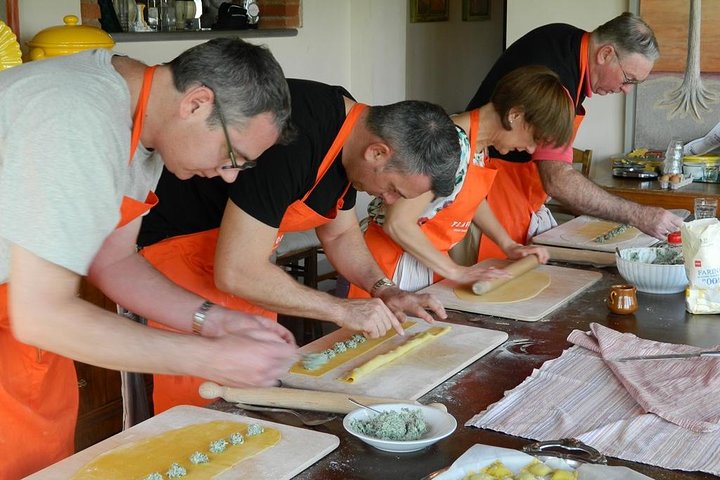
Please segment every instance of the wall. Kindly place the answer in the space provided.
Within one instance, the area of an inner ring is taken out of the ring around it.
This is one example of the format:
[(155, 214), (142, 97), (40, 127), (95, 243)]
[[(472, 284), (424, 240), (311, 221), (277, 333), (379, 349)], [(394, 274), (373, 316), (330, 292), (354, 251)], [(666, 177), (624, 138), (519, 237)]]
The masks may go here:
[(427, 100), (441, 105), (451, 113), (462, 111), (475, 93), (485, 75), (502, 52), (503, 38), (503, 0), (491, 0), (491, 20), (467, 22), (462, 21), (462, 0), (450, 0), (449, 21), (437, 22), (407, 23), (407, 60), (406, 65), (408, 98)]
[[(370, 103), (387, 103), (409, 98), (429, 100), (440, 104), (450, 111), (462, 110), (481, 80), (502, 50), (502, 0), (491, 0), (491, 21), (461, 22), (461, 0), (450, 0), (450, 22), (409, 23), (407, 0), (303, 0), (303, 26), (295, 37), (261, 39), (272, 49), (288, 76), (311, 78), (328, 83), (345, 85), (359, 100)], [(589, 30), (627, 9), (629, 0), (606, 0), (599, 2), (568, 0), (510, 0), (508, 4), (506, 39), (510, 43), (535, 26), (555, 22), (567, 22)], [(619, 94), (605, 97), (596, 96), (585, 101), (588, 113), (576, 140), (576, 146), (595, 150), (593, 168), (605, 168), (601, 160), (623, 150), (624, 124), (624, 97)], [(79, 14), (79, 0), (22, 0), (20, 11), (22, 42), (26, 42), (41, 29), (62, 23), (63, 14)], [(151, 63), (166, 61), (198, 42), (175, 41), (171, 42), (125, 42), (117, 45), (117, 50)]]
[[(628, 9), (628, 0), (581, 1), (571, 0), (545, 0), (541, 2), (534, 0), (509, 0), (508, 4), (507, 41), (508, 45), (528, 31), (543, 24), (559, 22), (568, 23), (589, 31), (608, 20)], [(584, 102), (587, 113), (575, 141), (575, 146), (584, 149), (589, 148), (593, 150), (592, 171), (601, 168), (608, 168), (609, 156), (623, 151), (624, 139), (624, 121), (625, 97), (621, 93), (605, 96), (595, 95)]]

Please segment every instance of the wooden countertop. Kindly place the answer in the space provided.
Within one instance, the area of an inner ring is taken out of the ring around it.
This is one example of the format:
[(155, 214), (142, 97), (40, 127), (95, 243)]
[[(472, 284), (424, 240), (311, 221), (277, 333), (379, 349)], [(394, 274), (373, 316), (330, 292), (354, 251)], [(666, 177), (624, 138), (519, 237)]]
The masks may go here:
[[(634, 315), (622, 316), (611, 314), (604, 303), (611, 284), (622, 281), (615, 268), (600, 270), (604, 277), (581, 296), (543, 320), (536, 322), (525, 322), (449, 311), (450, 322), (504, 331), (509, 334), (509, 340), (422, 397), (422, 403), (443, 402), (458, 421), (458, 428), (450, 437), (420, 452), (404, 454), (391, 454), (374, 449), (346, 433), (339, 418), (313, 429), (337, 435), (341, 440), (340, 447), (298, 476), (299, 480), (394, 479), (419, 479), (437, 470), (447, 467), (473, 444), (480, 443), (518, 449), (532, 441), (488, 430), (464, 427), (464, 423), (474, 415), (502, 398), (505, 391), (515, 387), (546, 361), (558, 357), (570, 344), (565, 340), (573, 329), (587, 330), (590, 323), (596, 322), (623, 332), (630, 332), (647, 339), (707, 347), (720, 344), (720, 315), (692, 315), (685, 311), (683, 294), (657, 295), (638, 293), (639, 309)], [(675, 471), (609, 458), (610, 465), (626, 465), (657, 480), (693, 480), (718, 478), (710, 474)]]
[(591, 180), (609, 192), (637, 203), (662, 207), (668, 209), (686, 209), (692, 213), (694, 209), (694, 197), (720, 198), (720, 184), (714, 183), (698, 183), (694, 182), (677, 190), (661, 189), (658, 180), (646, 181), (613, 177), (609, 168), (601, 168), (590, 176)]

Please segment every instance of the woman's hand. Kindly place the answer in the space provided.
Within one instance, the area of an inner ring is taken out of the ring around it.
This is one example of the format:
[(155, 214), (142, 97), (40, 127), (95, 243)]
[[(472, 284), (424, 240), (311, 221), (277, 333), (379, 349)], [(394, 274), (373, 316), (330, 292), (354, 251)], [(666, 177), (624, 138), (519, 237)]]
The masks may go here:
[(540, 264), (546, 264), (550, 257), (549, 251), (544, 247), (534, 245), (526, 246), (516, 243), (515, 243), (504, 249), (504, 253), (508, 256), (509, 259), (516, 260), (520, 259), (532, 254), (537, 255)]

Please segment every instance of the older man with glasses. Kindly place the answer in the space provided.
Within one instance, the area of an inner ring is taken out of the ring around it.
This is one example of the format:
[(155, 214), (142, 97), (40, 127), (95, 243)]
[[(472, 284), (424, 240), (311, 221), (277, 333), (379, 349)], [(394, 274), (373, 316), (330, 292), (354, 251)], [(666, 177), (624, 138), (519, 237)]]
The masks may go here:
[[(558, 74), (576, 106), (575, 129), (576, 133), (585, 114), (583, 101), (594, 94), (625, 93), (646, 79), (659, 55), (658, 45), (652, 30), (639, 16), (626, 12), (590, 32), (565, 24), (550, 24), (534, 29), (513, 43), (496, 62), (466, 109), (471, 110), (487, 103), (499, 79), (517, 67), (536, 64), (547, 66)], [(577, 212), (633, 225), (648, 234), (660, 239), (679, 229), (683, 220), (665, 209), (642, 205), (611, 195), (572, 168), (572, 144), (561, 148), (538, 147), (532, 155), (523, 153), (503, 155), (491, 149), (492, 160), (488, 166), (498, 170), (494, 186), (488, 197), (488, 202), (498, 218), (516, 242), (524, 244), (531, 237), (557, 224), (544, 204), (549, 195)], [(502, 251), (488, 238), (481, 238), (478, 251), (477, 259), (504, 257)], [(478, 241), (469, 235), (468, 244)], [(457, 259), (475, 262), (474, 256), (470, 259)]]
[[(411, 294), (396, 287), (372, 258), (360, 231), (354, 208), (357, 190), (365, 191), (390, 203), (400, 198), (412, 198), (430, 191), (443, 196), (453, 190), (460, 148), (454, 124), (440, 107), (424, 102), (407, 101), (385, 106), (366, 106), (356, 102), (344, 88), (310, 81), (291, 79), (293, 140), (285, 145), (276, 145), (259, 157), (256, 168), (243, 171), (230, 186), (212, 179), (199, 178), (184, 182), (164, 173), (157, 189), (163, 202), (144, 219), (140, 236), (141, 254), (158, 268), (180, 284), (221, 305), (272, 318), (278, 313), (326, 321), (377, 337), (392, 329), (402, 333), (401, 324), (408, 314), (433, 321), (426, 309), (445, 319), (443, 306), (432, 296)], [(283, 233), (315, 229), (331, 264), (344, 277), (370, 291), (374, 298), (359, 300), (340, 299), (301, 284), (269, 260)], [(200, 379), (155, 375), (154, 398), (156, 413), (178, 404), (203, 404), (197, 390)], [(244, 166), (230, 150), (229, 157), (240, 169)]]
[[(180, 178), (221, 176), (231, 182), (238, 174), (221, 168), (228, 163), (228, 146), (252, 160), (277, 141), (287, 122), (290, 108), (289, 92), (281, 68), (268, 50), (239, 40), (218, 39), (193, 47), (167, 64), (153, 67), (106, 50), (94, 50), (22, 65), (0, 72), (0, 321), (0, 479), (20, 479), (73, 453), (78, 401), (77, 379), (73, 359), (106, 368), (136, 372), (197, 375), (237, 387), (270, 385), (293, 362), (297, 347), (290, 332), (271, 321), (220, 307), (209, 308), (209, 301), (170, 282), (134, 252), (141, 217), (157, 202), (153, 191), (163, 168)], [(118, 304), (189, 335), (148, 328), (89, 303), (78, 296), (81, 277), (85, 277)], [(242, 166), (232, 155), (232, 166)]]

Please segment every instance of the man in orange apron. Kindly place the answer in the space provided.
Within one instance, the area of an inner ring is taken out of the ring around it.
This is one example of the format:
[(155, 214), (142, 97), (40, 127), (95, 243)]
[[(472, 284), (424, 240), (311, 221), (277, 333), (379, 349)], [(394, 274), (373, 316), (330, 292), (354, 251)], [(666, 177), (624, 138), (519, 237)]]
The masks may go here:
[[(499, 79), (511, 70), (524, 65), (545, 65), (558, 74), (567, 90), (575, 100), (576, 111), (575, 132), (586, 114), (582, 102), (593, 94), (626, 93), (636, 84), (646, 79), (659, 55), (657, 42), (651, 29), (640, 17), (626, 12), (589, 33), (567, 24), (549, 24), (531, 31), (512, 44), (495, 63), (466, 109), (473, 109), (487, 103)], [(561, 148), (539, 146), (532, 155), (524, 154), (501, 155), (491, 150), (491, 158), (486, 167), (498, 170), (497, 176), (488, 197), (489, 204), (513, 239), (524, 244), (530, 236), (541, 232), (543, 228), (530, 230), (531, 223), (549, 228), (553, 225), (544, 207), (548, 194), (581, 213), (630, 224), (659, 239), (664, 239), (668, 233), (677, 230), (682, 222), (680, 218), (661, 208), (639, 205), (609, 194), (573, 169), (571, 144)], [(488, 238), (481, 238), (478, 259), (504, 257), (502, 251)]]
[[(103, 367), (133, 371), (201, 374), (223, 383), (269, 385), (291, 363), (296, 350), (290, 333), (274, 324), (202, 303), (204, 299), (171, 283), (133, 252), (141, 218), (158, 200), (152, 192), (163, 167), (162, 156), (169, 170), (186, 178), (194, 174), (217, 175), (227, 162), (227, 136), (212, 121), (220, 97), (232, 99), (235, 93), (214, 76), (240, 73), (274, 99), (250, 113), (242, 100), (225, 103), (227, 117), (244, 120), (244, 129), (229, 128), (232, 144), (252, 158), (276, 141), (288, 115), (289, 97), (281, 69), (268, 51), (238, 40), (214, 40), (187, 51), (165, 66), (151, 67), (103, 49), (23, 65), (0, 73), (0, 212), (0, 369), (0, 479), (22, 478), (71, 454), (78, 406), (78, 391), (73, 359)], [(84, 275), (116, 301), (188, 333), (193, 329), (202, 336), (180, 335), (152, 330), (97, 307), (77, 297), (79, 279)], [(230, 181), (237, 174), (229, 171), (222, 174)]]
[[(535, 246), (526, 246), (513, 242), (497, 221), (485, 200), (497, 172), (493, 169), (484, 168), (485, 151), (491, 144), (501, 151), (533, 151), (539, 140), (560, 145), (566, 144), (572, 134), (573, 104), (557, 75), (545, 67), (529, 66), (516, 69), (501, 79), (489, 103), (480, 108), (453, 117), (458, 129), (462, 150), (461, 160), (456, 175), (455, 188), (451, 195), (444, 197), (421, 196), (415, 199), (404, 199), (387, 206), (380, 198), (373, 199), (368, 209), (370, 220), (365, 235), (369, 249), (386, 274), (402, 288), (416, 291), (444, 278), (467, 284), (482, 280), (488, 280), (502, 275), (502, 270), (484, 268), (477, 265), (467, 267), (454, 263), (448, 256), (448, 250), (464, 237), (471, 223), (478, 225), (484, 234), (499, 241), (509, 258), (516, 259), (535, 253), (543, 264), (549, 257), (547, 249)], [(348, 295), (352, 298), (363, 298), (368, 294), (353, 284)]]
[[(411, 198), (431, 190), (441, 193), (450, 192), (460, 152), (454, 125), (441, 108), (424, 102), (404, 102), (375, 108), (356, 103), (344, 88), (291, 78), (292, 120), (298, 135), (289, 145), (278, 145), (265, 152), (255, 168), (243, 172), (234, 183), (227, 186), (217, 181), (196, 178), (184, 183), (164, 174), (157, 188), (163, 203), (144, 219), (139, 241), (144, 257), (177, 282), (206, 297), (219, 299), (224, 305), (274, 318), (273, 312), (328, 321), (377, 337), (392, 328), (400, 332), (405, 312), (431, 321), (427, 308), (445, 319), (443, 307), (432, 296), (411, 294), (394, 287), (373, 260), (363, 240), (354, 209), (356, 190), (363, 190), (392, 202), (401, 196)], [(374, 293), (374, 299), (358, 301), (343, 300), (302, 285), (268, 260), (284, 232), (315, 229), (329, 259), (337, 271)], [(155, 377), (154, 393), (156, 413), (177, 403), (204, 404), (196, 389), (199, 379)]]

